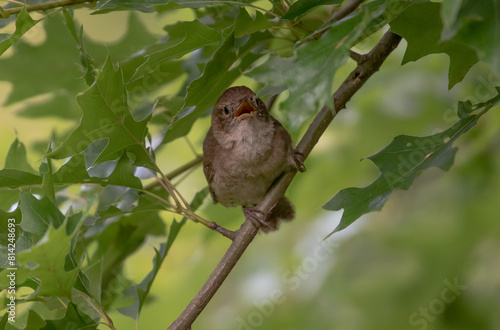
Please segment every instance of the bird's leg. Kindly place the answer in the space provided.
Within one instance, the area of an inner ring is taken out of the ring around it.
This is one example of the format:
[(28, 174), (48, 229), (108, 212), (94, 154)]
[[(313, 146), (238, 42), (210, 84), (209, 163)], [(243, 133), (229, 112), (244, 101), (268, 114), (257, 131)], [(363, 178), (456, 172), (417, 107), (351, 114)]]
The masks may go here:
[(294, 148), (293, 154), (293, 158), (295, 162), (296, 168), (297, 170), (301, 172), (305, 172), (306, 170), (306, 168), (302, 159), (304, 158), (304, 155), (300, 152), (295, 149)]
[(253, 223), (255, 227), (260, 228), (261, 226), (265, 226), (271, 228), (272, 228), (266, 221), (270, 214), (266, 214), (254, 207), (249, 207), (251, 208), (243, 208), (243, 211), (247, 219), (248, 219)]

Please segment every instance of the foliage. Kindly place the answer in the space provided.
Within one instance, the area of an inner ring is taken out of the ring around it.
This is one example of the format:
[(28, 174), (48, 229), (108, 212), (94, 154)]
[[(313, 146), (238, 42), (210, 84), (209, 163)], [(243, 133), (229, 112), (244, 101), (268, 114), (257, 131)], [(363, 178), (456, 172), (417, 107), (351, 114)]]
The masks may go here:
[[(202, 189), (189, 204), (177, 183), (171, 183), (176, 175), (163, 172), (169, 167), (159, 155), (180, 139), (187, 136), (195, 124), (210, 114), (211, 108), (222, 92), (231, 85), (249, 82), (263, 99), (280, 93), (276, 106), (281, 121), (297, 137), (323, 106), (333, 107), (332, 94), (340, 75), (352, 64), (350, 50), (371, 47), (387, 26), (408, 41), (402, 64), (418, 60), (430, 54), (441, 53), (449, 56), (448, 89), (459, 84), (475, 64), (487, 65), (492, 72), (500, 73), (498, 36), (499, 0), (482, 1), (463, 0), (453, 7), (450, 2), (379, 0), (366, 1), (340, 21), (331, 16), (350, 1), (246, 1), (176, 0), (166, 4), (162, 1), (125, 2), (121, 1), (97, 1), (92, 8), (71, 7), (54, 9), (37, 18), (24, 7), (4, 6), (2, 17), (17, 9), (11, 32), (0, 35), (0, 54), (14, 53), (0, 59), (0, 77), (13, 85), (4, 106), (19, 106), (18, 116), (31, 119), (71, 120), (73, 127), (70, 132), (53, 135), (40, 142), (45, 150), (36, 170), (24, 144), (16, 138), (7, 152), (4, 168), (0, 170), (0, 287), (8, 287), (9, 250), (6, 230), (9, 219), (16, 219), (16, 260), (17, 286), (28, 292), (17, 299), (18, 306), (29, 306), (30, 310), (18, 316), (19, 322), (6, 324), (5, 316), (0, 322), (5, 328), (62, 329), (68, 324), (87, 329), (97, 328), (100, 322), (114, 329), (112, 313), (119, 311), (138, 322), (142, 308), (149, 302), (149, 294), (162, 264), (187, 219), (204, 222), (195, 212), (207, 196), (207, 189)], [(364, 214), (380, 210), (394, 190), (411, 188), (418, 175), (433, 166), (448, 171), (454, 162), (457, 141), (499, 102), (498, 86), (488, 84), (485, 99), (459, 99), (454, 122), (441, 132), (422, 137), (399, 135), (385, 148), (368, 158), (380, 169), (380, 176), (366, 188), (343, 188), (324, 205), (327, 210), (344, 211), (339, 225), (324, 232), (322, 236), (345, 229)], [(79, 10), (106, 16), (121, 11), (130, 11), (128, 30), (120, 42), (110, 45), (89, 39), (78, 19)], [(138, 283), (124, 278), (123, 266), (154, 235), (165, 240), (155, 251), (152, 270)], [(195, 19), (169, 22), (159, 36), (149, 32), (139, 14), (166, 17), (188, 11)], [(47, 38), (40, 44), (26, 42), (23, 36), (42, 28)], [(165, 222), (165, 211), (181, 215), (182, 221)], [(121, 282), (121, 290), (113, 290), (117, 281)]]

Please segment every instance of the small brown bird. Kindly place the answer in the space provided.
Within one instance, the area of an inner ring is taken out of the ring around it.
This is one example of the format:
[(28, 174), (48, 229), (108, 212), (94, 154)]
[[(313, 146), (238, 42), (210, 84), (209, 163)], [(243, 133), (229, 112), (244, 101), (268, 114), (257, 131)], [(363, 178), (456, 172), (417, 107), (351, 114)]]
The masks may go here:
[(244, 86), (228, 88), (218, 100), (214, 106), (211, 120), (211, 127), (204, 141), (203, 148), (204, 157), (203, 168), (214, 203), (218, 202), (227, 207), (232, 207), (241, 205), (246, 216), (253, 221), (258, 221), (265, 225), (261, 228), (265, 231), (277, 229), (279, 220), (289, 221), (293, 219), (295, 213), (294, 208), (290, 201), (283, 196), (268, 216), (259, 214), (254, 208), (267, 192), (275, 180), (285, 172), (295, 169), (303, 172), (305, 169), (298, 153), (293, 149), (291, 138), (289, 134), (279, 121), (272, 117), (263, 101), (257, 98), (252, 90)]

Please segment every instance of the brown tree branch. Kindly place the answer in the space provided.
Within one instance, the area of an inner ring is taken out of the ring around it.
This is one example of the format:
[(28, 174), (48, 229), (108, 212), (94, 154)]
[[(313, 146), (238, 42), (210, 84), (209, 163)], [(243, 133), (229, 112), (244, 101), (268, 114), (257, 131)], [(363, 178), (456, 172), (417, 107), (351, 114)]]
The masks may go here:
[(345, 17), (352, 12), (358, 8), (365, 0), (351, 0), (338, 10), (332, 13), (331, 20), (339, 20)]
[[(345, 108), (346, 104), (351, 98), (380, 67), (389, 54), (395, 49), (401, 40), (400, 36), (388, 31), (379, 42), (363, 59), (345, 80), (333, 96), (335, 109), (323, 108), (317, 115), (302, 138), (297, 147), (297, 151), (303, 155), (304, 159), (308, 156), (326, 129), (339, 111)], [(232, 243), (213, 272), (197, 294), (177, 319), (171, 325), (167, 330), (190, 330), (192, 324), (203, 310), (219, 288), (240, 257), (259, 231), (252, 222), (247, 219), (236, 233)], [(293, 171), (285, 174), (270, 190), (256, 208), (266, 214), (271, 211), (276, 203), (284, 194), (297, 172)]]

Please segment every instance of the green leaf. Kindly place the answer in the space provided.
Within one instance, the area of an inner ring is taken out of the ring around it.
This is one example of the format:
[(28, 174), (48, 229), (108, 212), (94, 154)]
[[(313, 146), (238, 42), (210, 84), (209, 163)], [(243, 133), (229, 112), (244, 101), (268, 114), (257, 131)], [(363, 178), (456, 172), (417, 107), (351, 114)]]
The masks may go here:
[(207, 63), (203, 72), (200, 77), (192, 82), (189, 86), (183, 109), (174, 119), (174, 120), (167, 130), (163, 143), (169, 142), (188, 133), (195, 121), (207, 111), (213, 105), (223, 92), (226, 89), (246, 70), (258, 59), (262, 56), (262, 54), (251, 52), (258, 44), (271, 37), (270, 32), (265, 32), (253, 34), (245, 44), (239, 48), (235, 48), (235, 41), (234, 34), (229, 35), (224, 43), (216, 52), (211, 61)]
[[(168, 237), (166, 243), (162, 243), (159, 250), (155, 249), (156, 254), (153, 260), (153, 270), (144, 278), (140, 284), (132, 286), (125, 290), (125, 294), (128, 296), (133, 297), (134, 303), (128, 307), (119, 309), (120, 312), (137, 320), (140, 312), (149, 293), (151, 287), (169, 250), (176, 238), (180, 230), (187, 220), (184, 218), (179, 222), (174, 220), (170, 228)], [(196, 194), (190, 206), (193, 211), (197, 210), (209, 193), (208, 186)]]
[(13, 34), (9, 35), (4, 34), (0, 34), (0, 56), (18, 40), (29, 30), (41, 20), (33, 20), (28, 13), (24, 6), (21, 11), (18, 15), (16, 21), (16, 30)]
[(255, 19), (252, 19), (248, 13), (245, 8), (242, 7), (239, 12), (238, 16), (235, 22), (234, 31), (235, 37), (238, 38), (244, 35), (253, 33), (260, 32), (271, 27), (272, 26), (262, 13), (256, 11), (255, 15)]
[(478, 56), (475, 50), (466, 43), (453, 40), (449, 40), (441, 41), (442, 23), (440, 13), (441, 3), (415, 3), (393, 20), (390, 24), (392, 31), (400, 35), (407, 40), (408, 46), (403, 59), (403, 64), (411, 61), (415, 61), (427, 55), (437, 53), (445, 53), (450, 57), (449, 80), (449, 86), (450, 90), (455, 84), (463, 80), (463, 79), (472, 66), (478, 62)]
[[(22, 284), (29, 278), (34, 278), (39, 285), (34, 295), (39, 297), (48, 296), (71, 297), (71, 290), (74, 285), (78, 272), (77, 267), (69, 271), (65, 271), (65, 257), (71, 251), (71, 241), (75, 233), (69, 236), (66, 232), (66, 222), (57, 229), (50, 225), (43, 238), (34, 246), (30, 249), (20, 252), (15, 256), (19, 265), (16, 274), (16, 282)], [(8, 270), (6, 269), (0, 272), (0, 287), (6, 287)]]
[(115, 69), (109, 57), (94, 84), (77, 98), (83, 112), (83, 116), (79, 125), (61, 145), (48, 155), (48, 157), (59, 159), (71, 156), (85, 150), (93, 142), (105, 138), (108, 144), (96, 160), (95, 164), (118, 159), (125, 151), (135, 156), (134, 164), (155, 170), (156, 166), (149, 156), (149, 149), (145, 145), (145, 139), (147, 132), (147, 124), (151, 116), (137, 123), (130, 113), (127, 104), (127, 96), (124, 86), (123, 78), (120, 69)]
[(55, 184), (86, 184), (90, 183), (99, 184), (104, 186), (109, 185), (113, 185), (127, 187), (137, 189), (142, 189), (142, 183), (138, 178), (134, 176), (134, 172), (130, 164), (129, 159), (125, 152), (121, 157), (110, 175), (102, 178), (98, 177), (91, 177), (88, 172), (85, 165), (85, 158), (83, 152), (74, 156), (67, 162), (53, 175)]
[(37, 330), (43, 328), (46, 324), (46, 322), (33, 310), (29, 310), (28, 315), (28, 317), (25, 330), (26, 329), (33, 330)]
[(26, 150), (25, 145), (16, 138), (11, 145), (7, 154), (5, 164), (5, 168), (15, 169), (24, 171), (30, 173), (36, 174), (35, 170), (30, 166), (27, 160), (26, 154)]
[(203, 47), (211, 45), (216, 45), (221, 42), (222, 34), (219, 32), (203, 24), (197, 20), (189, 22), (180, 22), (176, 24), (165, 27), (165, 29), (168, 34), (169, 38), (167, 42), (161, 44), (153, 45), (145, 49), (141, 57), (147, 60), (138, 68), (131, 80), (138, 78), (155, 69), (163, 63), (174, 59), (178, 59), (185, 55)]
[[(455, 140), (475, 126), (479, 118), (500, 101), (500, 94), (488, 101), (480, 104), (473, 105), (469, 102), (460, 102), (458, 108), (459, 120), (450, 128), (440, 133), (424, 137), (418, 137), (403, 135), (397, 136), (388, 146), (372, 156), (368, 157), (380, 170), (380, 175), (372, 184), (363, 188), (348, 188), (341, 191), (322, 207), (328, 210), (344, 210), (340, 223), (329, 236), (347, 227), (362, 215), (374, 211), (380, 210), (393, 191), (397, 189), (409, 189), (416, 177), (423, 171), (432, 167), (437, 167), (446, 171), (452, 166), (458, 148), (452, 146)], [(496, 90), (500, 92), (500, 86)]]
[[(75, 105), (74, 95), (86, 86), (81, 78), (81, 72), (75, 64), (79, 55), (74, 42), (61, 20), (61, 15), (50, 15), (44, 19), (44, 26), (46, 34), (46, 40), (43, 44), (34, 46), (21, 39), (14, 45), (15, 55), (4, 59), (0, 59), (0, 77), (4, 80), (13, 83), (13, 88), (6, 101), (6, 106), (38, 95), (50, 95), (54, 93), (59, 93), (68, 97), (68, 101)], [(67, 109), (58, 109), (61, 113)], [(58, 65), (53, 65), (56, 58)]]
[(500, 46), (498, 42), (500, 39), (500, 0), (485, 0), (478, 2), (476, 1), (466, 0), (460, 9), (456, 20), (461, 25), (455, 36), (450, 40), (466, 44), (476, 50), (481, 60), (487, 63), (498, 73), (500, 72)]
[(91, 319), (90, 317), (78, 310), (75, 304), (69, 303), (66, 310), (63, 318), (54, 320), (50, 319), (46, 319), (47, 326), (41, 329), (44, 330), (64, 330), (68, 329), (68, 326), (74, 327), (74, 329), (96, 329), (96, 322)]
[(42, 177), (37, 175), (32, 174), (21, 170), (11, 169), (2, 169), (0, 172), (0, 188), (8, 188), (13, 189), (21, 187), (27, 187), (37, 185), (42, 185)]
[(76, 30), (76, 25), (71, 14), (67, 10), (63, 10), (63, 14), (65, 19), (65, 23), (73, 38), (77, 42), (77, 47), (80, 52), (80, 62), (81, 62), (84, 74), (84, 78), (86, 82), (89, 86), (93, 83), (95, 79), (95, 75), (94, 60), (92, 56), (86, 51), (84, 42), (83, 41), (83, 26), (80, 27), (80, 31), (79, 34)]
[[(8, 227), (9, 219), (14, 219), (16, 224), (19, 224), (21, 218), (21, 214), (19, 208), (15, 208), (17, 209), (12, 212), (8, 212), (1, 210), (0, 211), (0, 251), (5, 252), (9, 242), (8, 239), (8, 234), (9, 232)], [(1, 267), (5, 267), (6, 258), (2, 258), (1, 263)], [(16, 237), (19, 237), (19, 232), (16, 232)], [(16, 225), (16, 231), (18, 231), (18, 227)]]
[(291, 5), (287, 13), (281, 17), (281, 20), (288, 21), (299, 17), (303, 15), (312, 9), (318, 6), (325, 5), (341, 4), (344, 0), (299, 0)]
[(441, 5), (441, 9), (440, 13), (443, 24), (443, 29), (441, 33), (441, 39), (447, 39), (454, 34), (453, 28), (456, 24), (457, 16), (460, 9), (462, 5), (462, 0), (457, 0), (453, 1), (444, 1)]
[(44, 235), (50, 225), (58, 229), (64, 221), (65, 217), (53, 203), (46, 197), (39, 200), (31, 194), (22, 191), (20, 199), (20, 207), (22, 215), (21, 228), (25, 231), (40, 236)]
[(361, 31), (359, 25), (363, 18), (359, 15), (355, 17), (338, 23), (326, 32), (319, 40), (306, 43), (299, 47), (295, 56), (288, 58), (283, 58), (273, 54), (265, 63), (248, 73), (249, 76), (258, 81), (265, 84), (268, 89), (289, 89), (290, 95), (282, 106), (287, 112), (291, 130), (297, 130), (304, 121), (315, 113), (317, 109), (325, 105), (332, 106), (332, 88), (334, 76), (338, 68), (344, 63), (348, 56), (348, 50), (352, 47), (352, 43), (358, 36), (357, 28)]

